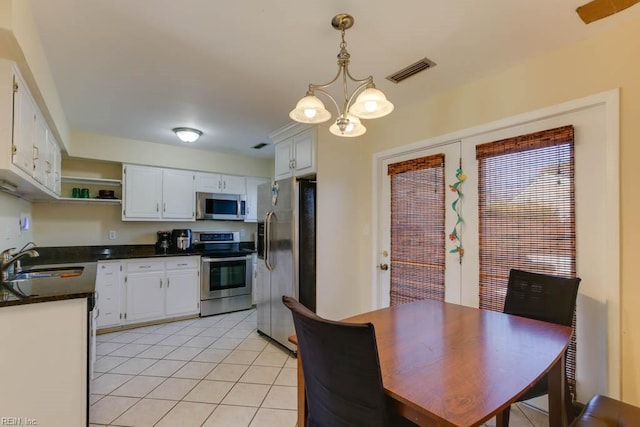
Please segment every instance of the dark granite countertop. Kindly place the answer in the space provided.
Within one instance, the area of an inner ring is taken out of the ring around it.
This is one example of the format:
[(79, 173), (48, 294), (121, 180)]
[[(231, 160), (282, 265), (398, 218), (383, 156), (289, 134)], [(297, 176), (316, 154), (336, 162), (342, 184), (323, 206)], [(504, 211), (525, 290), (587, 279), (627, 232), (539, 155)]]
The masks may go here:
[[(40, 257), (21, 259), (23, 268), (34, 266), (83, 266), (84, 270), (80, 276), (68, 278), (51, 278), (30, 280), (6, 284), (29, 297), (21, 298), (4, 289), (0, 289), (0, 307), (79, 298), (89, 298), (89, 311), (94, 308), (94, 298), (97, 261), (157, 257), (190, 256), (199, 256), (203, 253), (195, 250), (184, 252), (167, 251), (157, 252), (154, 244), (146, 245), (81, 246), (59, 247), (37, 247)], [(248, 254), (253, 253), (253, 242), (240, 242), (240, 248)]]
[[(140, 245), (87, 246), (51, 247), (37, 247), (40, 256), (36, 258), (24, 259), (23, 265), (59, 264), (95, 262), (105, 260), (112, 260), (140, 258), (176, 256), (199, 256), (203, 253), (196, 250), (188, 251), (165, 251), (157, 252), (154, 244), (142, 244)], [(240, 242), (240, 248), (248, 254), (254, 252), (253, 247), (253, 242)]]
[(88, 298), (88, 309), (92, 310), (94, 306), (94, 295), (95, 289), (96, 267), (96, 263), (77, 263), (73, 266), (84, 266), (83, 272), (80, 276), (65, 278), (54, 278), (38, 279), (15, 282), (10, 282), (4, 285), (10, 287), (23, 294), (27, 295), (27, 298), (22, 298), (15, 295), (5, 289), (0, 289), (0, 307), (55, 301), (79, 298)]

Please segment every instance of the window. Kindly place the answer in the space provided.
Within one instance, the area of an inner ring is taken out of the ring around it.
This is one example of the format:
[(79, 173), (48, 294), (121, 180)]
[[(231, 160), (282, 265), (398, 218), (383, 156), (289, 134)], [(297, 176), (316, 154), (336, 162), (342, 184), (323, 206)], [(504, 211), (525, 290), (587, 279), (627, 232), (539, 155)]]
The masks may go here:
[(391, 189), (391, 257), (390, 280), (390, 304), (394, 305), (426, 298), (444, 301), (445, 239), (445, 201), (444, 154), (433, 155), (391, 164), (388, 167)]
[[(574, 174), (574, 131), (572, 125), (475, 146), (478, 163), (479, 257), (479, 307), (502, 312), (510, 269), (515, 268), (540, 273), (572, 277), (576, 276), (576, 240)], [(576, 346), (574, 333), (567, 356), (566, 371), (572, 392), (575, 392), (575, 356)]]

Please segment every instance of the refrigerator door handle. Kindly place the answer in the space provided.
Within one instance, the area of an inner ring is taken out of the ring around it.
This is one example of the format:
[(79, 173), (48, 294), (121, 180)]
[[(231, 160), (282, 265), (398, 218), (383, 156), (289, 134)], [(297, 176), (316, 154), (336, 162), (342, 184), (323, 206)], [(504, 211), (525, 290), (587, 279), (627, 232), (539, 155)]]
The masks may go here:
[(266, 215), (265, 222), (265, 234), (264, 241), (265, 239), (264, 246), (265, 244), (264, 253), (265, 265), (269, 271), (273, 271), (273, 266), (271, 263), (271, 220), (275, 212), (271, 211)]

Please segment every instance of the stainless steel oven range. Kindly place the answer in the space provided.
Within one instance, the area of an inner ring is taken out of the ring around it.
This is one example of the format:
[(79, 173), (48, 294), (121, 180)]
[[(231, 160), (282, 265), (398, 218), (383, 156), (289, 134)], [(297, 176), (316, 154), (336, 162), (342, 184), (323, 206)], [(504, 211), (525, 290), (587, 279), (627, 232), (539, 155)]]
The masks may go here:
[(201, 316), (206, 316), (247, 309), (252, 306), (252, 252), (240, 249), (238, 232), (194, 232), (194, 248), (201, 253)]

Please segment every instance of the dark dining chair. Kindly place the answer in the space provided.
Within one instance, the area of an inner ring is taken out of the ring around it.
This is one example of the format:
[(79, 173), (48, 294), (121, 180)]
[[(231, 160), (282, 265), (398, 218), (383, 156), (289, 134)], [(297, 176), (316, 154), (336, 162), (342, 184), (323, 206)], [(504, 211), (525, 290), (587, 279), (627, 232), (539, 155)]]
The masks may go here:
[[(563, 325), (572, 326), (580, 278), (569, 278), (535, 273), (513, 269), (510, 272), (503, 312), (509, 314)], [(548, 394), (548, 377), (545, 375), (517, 400), (522, 401)], [(571, 395), (565, 377), (565, 405), (569, 422), (575, 417)], [(509, 427), (510, 406), (497, 416), (497, 427)]]
[(361, 324), (332, 321), (321, 318), (293, 298), (283, 296), (282, 301), (292, 312), (298, 346), (298, 357), (301, 357), (307, 404), (307, 427), (370, 427), (415, 426), (410, 421), (393, 414), (384, 392), (378, 354), (374, 327), (372, 323)]

